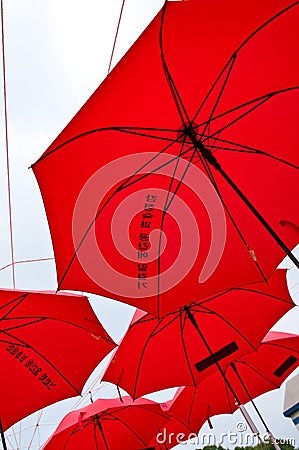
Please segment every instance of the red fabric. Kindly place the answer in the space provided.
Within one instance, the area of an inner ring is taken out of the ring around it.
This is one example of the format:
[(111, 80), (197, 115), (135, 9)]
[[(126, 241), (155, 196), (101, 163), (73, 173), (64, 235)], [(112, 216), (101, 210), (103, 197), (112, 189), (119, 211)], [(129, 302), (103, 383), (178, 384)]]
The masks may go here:
[[(163, 68), (159, 43), (161, 16), (160, 12), (135, 44), (33, 167), (43, 197), (52, 237), (60, 288), (91, 292), (129, 303), (154, 315), (162, 315), (198, 298), (229, 288), (264, 280), (249, 252), (253, 251), (265, 276), (269, 277), (285, 254), (214, 167), (209, 167), (224, 202), (246, 241), (248, 248), (242, 242), (227, 211), (223, 209), (218, 196), (199, 158), (193, 155), (194, 150), (189, 137), (184, 141), (182, 131), (184, 127)], [(186, 2), (167, 2), (162, 37), (166, 63), (185, 109), (180, 115), (194, 119), (193, 130), (197, 138), (217, 159), (223, 169), (239, 187), (288, 246), (292, 249), (299, 241), (299, 210), (294, 207), (292, 194), (298, 187), (297, 166), (299, 83), (298, 57), (298, 5), (289, 0), (209, 1), (191, 0)], [(141, 227), (146, 196), (157, 195), (149, 229)], [(148, 258), (138, 259), (138, 248), (144, 244), (140, 237), (141, 232), (150, 234)], [(234, 53), (236, 57), (231, 67), (228, 62)], [(138, 270), (141, 263), (146, 264), (146, 270)], [(142, 272), (146, 279), (138, 279)], [(278, 13), (289, 6), (283, 14)]]
[[(194, 364), (210, 356), (209, 352), (183, 309), (167, 315), (161, 320), (147, 314), (138, 319), (134, 320), (112, 358), (103, 377), (104, 381), (109, 381), (122, 387), (134, 398), (152, 392), (171, 387), (196, 384), (217, 367), (213, 363), (203, 371), (198, 372), (195, 368)], [(277, 270), (268, 283), (262, 283), (250, 288), (240, 288), (191, 304), (190, 308), (200, 329), (213, 352), (216, 352), (235, 341), (239, 349), (219, 361), (222, 365), (240, 355), (257, 348), (265, 335), (281, 316), (295, 305), (289, 295), (285, 277), (285, 270)]]
[(0, 289), (0, 350), (1, 354), (0, 391), (0, 403), (1, 419), (5, 430), (16, 422), (37, 410), (62, 399), (80, 394), (83, 387), (88, 377), (100, 361), (114, 348), (115, 344), (98, 320), (89, 304), (87, 298), (79, 295), (32, 292)]
[[(73, 411), (66, 415), (53, 434), (44, 445), (43, 450), (61, 449), (70, 450), (94, 449), (101, 450), (117, 450), (122, 449), (139, 450), (146, 447), (150, 440), (159, 428), (166, 424), (169, 419), (157, 403), (144, 399), (140, 399), (134, 402), (127, 397), (123, 397), (123, 402), (117, 399), (98, 399), (93, 403), (79, 410)], [(79, 415), (81, 417), (83, 428), (81, 428), (78, 422)], [(102, 428), (102, 434), (100, 431), (100, 425)], [(105, 439), (108, 446), (105, 446)]]
[[(283, 382), (299, 364), (299, 336), (276, 332), (272, 335), (270, 332), (256, 352), (250, 353), (234, 361), (235, 366), (251, 397), (254, 398), (264, 393), (279, 387)], [(191, 387), (184, 388), (174, 400), (174, 402), (169, 402), (167, 410), (172, 414), (179, 417), (192, 427), (197, 427), (198, 432), (202, 424), (202, 420), (205, 420), (215, 415), (225, 413), (233, 413), (238, 407), (230, 391), (226, 385), (220, 373), (217, 371), (198, 384), (197, 388)], [(238, 396), (241, 403), (244, 404), (250, 400), (231, 366), (228, 364), (225, 368), (225, 373), (230, 383)], [(276, 370), (289, 358), (292, 358), (293, 363), (281, 374), (275, 375)]]

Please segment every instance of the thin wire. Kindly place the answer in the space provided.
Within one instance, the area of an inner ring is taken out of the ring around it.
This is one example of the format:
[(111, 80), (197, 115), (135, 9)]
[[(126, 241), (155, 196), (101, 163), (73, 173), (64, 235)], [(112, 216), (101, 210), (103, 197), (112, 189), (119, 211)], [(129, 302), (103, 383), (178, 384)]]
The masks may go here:
[(108, 69), (108, 75), (110, 72), (112, 63), (115, 49), (116, 43), (118, 36), (120, 25), (122, 17), (125, 1), (126, 0), (123, 0), (120, 12), (118, 23), (115, 35), (114, 41), (110, 58)]
[[(46, 258), (32, 259), (16, 261), (15, 260), (14, 265), (21, 264), (29, 263), (33, 263), (47, 261), (52, 261), (55, 259), (52, 257), (50, 258)], [(12, 263), (11, 263), (1, 267), (0, 266), (0, 271), (2, 271), (12, 266)]]
[(4, 110), (5, 132), (6, 161), (7, 173), (7, 178), (8, 200), (9, 216), (10, 238), (11, 260), (13, 289), (15, 289), (16, 285), (15, 277), (14, 256), (13, 234), (12, 217), (11, 194), (10, 169), (9, 156), (8, 133), (7, 107), (7, 100), (6, 77), (5, 49), (4, 30), (4, 23), (3, 4), (3, 0), (1, 0), (1, 24), (2, 46), (2, 58), (3, 80), (3, 92)]

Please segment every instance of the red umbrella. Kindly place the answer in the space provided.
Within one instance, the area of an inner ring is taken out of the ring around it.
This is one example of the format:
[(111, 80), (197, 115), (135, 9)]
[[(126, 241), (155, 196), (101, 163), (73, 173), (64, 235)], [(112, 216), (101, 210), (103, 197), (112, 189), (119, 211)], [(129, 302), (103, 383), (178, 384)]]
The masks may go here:
[(134, 399), (147, 393), (170, 387), (186, 385), (194, 385), (211, 371), (216, 369), (216, 361), (222, 365), (244, 353), (256, 350), (266, 333), (282, 315), (295, 305), (289, 295), (285, 277), (285, 270), (277, 270), (268, 283), (262, 283), (252, 287), (232, 289), (221, 294), (190, 304), (188, 308), (182, 308), (159, 319), (148, 314), (142, 314), (139, 310), (112, 359), (102, 379), (123, 387)]
[(148, 443), (158, 429), (169, 421), (169, 417), (161, 409), (159, 404), (145, 399), (140, 399), (134, 402), (128, 397), (124, 397), (121, 401), (117, 399), (98, 399), (93, 403), (85, 407), (67, 414), (58, 426), (56, 430), (43, 447), (43, 450), (61, 449), (70, 450), (80, 450), (84, 449), (93, 450), (115, 450), (124, 449), (137, 450), (146, 449), (150, 450)]
[(89, 304), (87, 298), (78, 295), (30, 292), (0, 289), (0, 346), (2, 369), (0, 375), (0, 405), (1, 417), (4, 429), (8, 428), (16, 422), (35, 411), (59, 400), (81, 394), (82, 389), (88, 377), (100, 361), (114, 348), (115, 344), (101, 325)]
[(286, 253), (299, 265), (290, 250), (298, 241), (299, 210), (294, 208), (292, 194), (298, 188), (298, 110), (299, 100), (298, 39), (299, 3), (291, 0), (248, 0), (241, 3), (237, 0), (191, 0), (183, 2), (166, 2), (161, 11), (125, 56), (63, 131), (33, 166), (43, 197), (54, 247), (59, 288), (81, 290), (114, 298), (160, 316), (198, 298), (229, 288), (263, 280), (270, 275)]
[[(283, 382), (299, 364), (299, 336), (280, 332), (270, 332), (256, 351), (238, 358), (226, 365), (224, 369), (227, 378), (233, 386), (238, 397), (238, 401), (243, 404), (266, 392), (280, 387)], [(165, 409), (187, 423), (190, 427), (196, 428), (198, 432), (202, 425), (203, 420), (208, 420), (215, 415), (225, 413), (233, 413), (238, 407), (238, 403), (231, 393), (219, 372), (216, 371), (199, 383), (197, 387), (185, 387), (173, 401), (168, 403)]]

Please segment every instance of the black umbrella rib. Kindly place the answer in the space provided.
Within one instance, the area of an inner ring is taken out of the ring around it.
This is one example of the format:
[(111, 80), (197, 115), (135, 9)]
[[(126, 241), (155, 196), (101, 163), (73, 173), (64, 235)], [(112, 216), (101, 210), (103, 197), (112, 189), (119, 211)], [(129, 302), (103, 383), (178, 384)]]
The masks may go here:
[(54, 364), (43, 355), (35, 348), (31, 345), (27, 344), (26, 342), (21, 339), (14, 336), (9, 333), (4, 332), (2, 333), (6, 335), (9, 337), (14, 339), (19, 342), (19, 345), (30, 349), (43, 359), (46, 363), (50, 365), (59, 376), (79, 395), (81, 395), (81, 393), (63, 374), (58, 368), (56, 368)]
[(6, 319), (6, 317), (26, 299), (29, 294), (30, 293), (24, 293), (26, 294), (21, 294), (21, 295), (14, 298), (0, 307), (0, 310), (6, 308), (10, 305), (12, 305), (11, 309), (3, 316), (1, 317), (0, 315), (0, 322), (2, 319)]
[(207, 175), (211, 182), (219, 198), (229, 217), (242, 242), (248, 251), (251, 256), (251, 258), (262, 277), (265, 281), (267, 281), (266, 277), (263, 271), (256, 258), (252, 257), (250, 248), (243, 234), (237, 224), (237, 223), (225, 202), (214, 177), (211, 169), (208, 163), (198, 150), (197, 151), (200, 159), (207, 174)]
[(223, 82), (219, 93), (211, 111), (209, 118), (206, 123), (203, 131), (202, 134), (205, 134), (206, 131), (209, 126), (215, 112), (223, 94), (234, 66), (236, 58), (236, 55), (233, 55), (228, 65), (228, 69), (227, 73)]
[[(109, 413), (105, 413), (104, 420), (107, 418), (117, 422), (123, 425), (123, 427), (129, 430), (142, 444), (142, 445), (146, 446), (148, 444), (135, 432), (134, 428), (130, 427), (127, 423), (113, 414), (113, 412)], [(123, 406), (123, 409), (127, 409), (130, 405), (128, 406)], [(108, 449), (109, 450), (109, 446)]]
[(154, 327), (154, 328), (151, 332), (147, 338), (143, 347), (142, 350), (138, 363), (137, 367), (135, 380), (133, 394), (133, 399), (137, 398), (136, 397), (136, 393), (138, 382), (139, 377), (141, 368), (142, 362), (144, 356), (148, 345), (151, 339), (155, 334), (157, 329), (159, 328), (160, 324), (164, 319), (157, 319), (157, 323)]
[[(209, 313), (217, 317), (221, 320), (223, 321), (231, 328), (240, 336), (241, 336), (244, 341), (247, 342), (250, 347), (254, 350), (256, 350), (256, 347), (250, 342), (248, 338), (241, 333), (237, 328), (236, 326), (235, 326), (231, 323), (225, 318), (213, 310), (208, 308), (208, 307), (200, 305), (202, 309), (204, 309), (206, 313)], [(190, 307), (188, 306), (186, 306), (186, 307), (191, 315), (193, 315)]]
[[(95, 223), (98, 218), (104, 209), (109, 203), (114, 196), (123, 189), (140, 180), (146, 176), (148, 176), (157, 170), (154, 170), (140, 177), (132, 183), (128, 183), (128, 180), (130, 180), (151, 162), (159, 156), (166, 149), (164, 149), (152, 158), (145, 164), (139, 168), (136, 172), (129, 177), (110, 195), (101, 207), (93, 219), (90, 223), (82, 237), (63, 274), (58, 284), (57, 291), (59, 290), (67, 274), (70, 269), (72, 264), (76, 257), (77, 253), (80, 249), (85, 239)], [(162, 167), (166, 165), (171, 163), (172, 161), (178, 159), (175, 157), (171, 160), (161, 166)]]
[[(299, 86), (294, 86), (286, 88), (275, 91), (269, 92), (240, 104), (237, 105), (232, 108), (217, 115), (211, 118), (209, 124), (216, 120), (217, 120), (237, 111), (245, 108), (253, 104), (252, 109), (249, 109), (244, 113), (223, 127), (210, 134), (205, 135), (204, 133), (201, 133), (203, 143), (207, 141), (212, 137), (214, 137), (222, 131), (250, 113), (255, 109), (262, 105), (265, 102), (275, 97), (275, 96), (283, 94), (289, 92), (298, 90)], [(194, 131), (199, 130), (199, 128), (206, 125), (208, 121), (203, 121), (205, 122), (197, 123), (194, 127)], [(234, 144), (237, 145), (242, 145), (240, 144)]]
[[(233, 413), (233, 409), (231, 403), (231, 399), (228, 393), (228, 387), (226, 383), (225, 384), (225, 390), (227, 398), (228, 403), (230, 410), (231, 414)], [(227, 368), (226, 370), (226, 375), (227, 373)]]
[[(227, 151), (239, 153), (245, 153), (251, 155), (258, 155), (273, 159), (273, 160), (298, 170), (299, 166), (276, 156), (259, 149), (256, 148), (238, 144), (233, 142), (228, 142), (227, 140), (227, 143), (233, 145), (238, 146), (241, 148), (226, 147), (218, 145), (212, 144), (214, 145), (210, 147), (216, 151), (219, 150), (223, 151)], [(217, 137), (216, 141), (223, 142), (225, 142), (224, 139), (218, 139)]]
[(272, 22), (277, 19), (284, 14), (294, 7), (298, 6), (299, 5), (299, 1), (295, 1), (295, 2), (285, 8), (277, 13), (266, 21), (253, 32), (243, 41), (237, 49), (235, 53), (237, 53), (257, 34)]
[(185, 341), (184, 334), (184, 329), (185, 325), (183, 323), (183, 313), (184, 309), (182, 309), (179, 317), (180, 323), (180, 329), (181, 339), (185, 356), (191, 378), (194, 386), (196, 386), (196, 381), (192, 370), (191, 363), (189, 359), (188, 353)]
[[(258, 100), (260, 101), (257, 103), (252, 107), (243, 113), (239, 115), (239, 116), (222, 127), (204, 139), (203, 138), (202, 143), (204, 143), (209, 139), (213, 137), (217, 134), (221, 132), (230, 127), (248, 115), (253, 111), (262, 105), (271, 98), (272, 98), (274, 94), (273, 93), (269, 93), (262, 97), (263, 98), (256, 99), (250, 102), (251, 103), (255, 102)], [(231, 110), (227, 112), (222, 114), (222, 115), (217, 117), (217, 118), (225, 115), (228, 113), (234, 111), (232, 110)], [(245, 105), (241, 105), (233, 109), (237, 110), (244, 106)]]
[(173, 142), (173, 139), (165, 137), (145, 133), (145, 131), (151, 131), (168, 132), (172, 133), (180, 130), (173, 129), (149, 127), (141, 127), (119, 126), (111, 126), (109, 127), (102, 127), (89, 130), (85, 131), (74, 136), (68, 139), (41, 156), (37, 161), (30, 166), (32, 168), (39, 163), (53, 154), (75, 141), (81, 139), (90, 135), (107, 131), (117, 131), (130, 134), (134, 134), (138, 136), (144, 137), (148, 137), (153, 139), (170, 141)]
[(96, 428), (97, 426), (101, 434), (106, 450), (109, 450), (109, 446), (105, 435), (104, 432), (103, 427), (102, 425), (99, 417), (97, 413), (95, 416), (94, 427), (95, 441), (96, 445), (96, 449), (98, 449), (97, 439), (96, 434)]
[[(273, 385), (273, 389), (279, 388), (280, 386), (276, 384), (265, 374), (260, 370), (259, 370), (253, 365), (241, 358), (241, 359), (234, 362), (237, 362), (239, 364), (244, 364), (251, 369), (254, 373), (262, 378), (267, 382), (272, 385)], [(268, 343), (267, 344), (268, 346)], [(250, 398), (249, 399), (250, 401)]]
[(169, 85), (170, 91), (174, 100), (176, 107), (181, 119), (184, 129), (187, 125), (191, 125), (191, 121), (189, 117), (186, 109), (183, 102), (170, 71), (166, 61), (164, 50), (163, 39), (163, 28), (168, 1), (166, 0), (163, 6), (162, 10), (160, 26), (159, 39), (160, 52), (162, 64), (164, 71), (165, 75)]
[[(41, 318), (43, 317), (37, 318), (32, 317), (30, 322), (22, 323), (18, 325), (10, 327), (3, 329), (1, 329), (0, 334), (0, 336), (2, 332), (7, 332), (18, 329), (27, 327), (28, 326), (33, 325), (37, 323), (45, 321), (48, 318)], [(14, 318), (6, 319), (5, 319), (6, 321), (18, 319), (19, 320), (29, 319), (29, 317), (12, 317)], [(1, 319), (0, 321), (1, 323)]]
[(161, 251), (164, 221), (168, 210), (180, 187), (185, 177), (192, 162), (195, 153), (193, 151), (193, 154), (188, 162), (187, 166), (186, 166), (179, 182), (171, 197), (170, 201), (168, 201), (170, 194), (174, 181), (178, 167), (179, 162), (184, 148), (184, 143), (183, 143), (180, 150), (180, 154), (178, 155), (172, 177), (171, 178), (163, 210), (162, 215), (160, 229), (158, 248), (157, 270), (158, 274), (157, 273), (158, 279), (157, 287), (158, 309), (158, 317), (160, 317), (160, 291), (161, 285), (160, 287), (161, 281)]
[(193, 303), (195, 307), (196, 306), (202, 306), (205, 303), (207, 303), (214, 300), (214, 299), (223, 295), (227, 292), (233, 291), (237, 291), (250, 293), (265, 296), (275, 300), (277, 300), (290, 305), (294, 304), (295, 307), (296, 305), (292, 302), (294, 301), (289, 301), (280, 297), (276, 296), (275, 295), (263, 292), (253, 289), (238, 287), (234, 287), (236, 288), (232, 288), (227, 291), (223, 292), (224, 293), (221, 292), (212, 297), (207, 299), (202, 302), (199, 302), (199, 305), (195, 302)]
[[(25, 319), (24, 320), (28, 319), (32, 319), (32, 321), (31, 322), (23, 323), (19, 325), (9, 328), (8, 328), (3, 331), (9, 331), (14, 330), (19, 328), (23, 328), (30, 325), (33, 325), (40, 322), (45, 321), (51, 321), (66, 324), (72, 326), (70, 327), (75, 327), (82, 330), (95, 335), (95, 331), (83, 326), (67, 320), (59, 319), (53, 317), (43, 316), (44, 317), (36, 316), (38, 317), (30, 316), (19, 316), (17, 317), (13, 317), (5, 320)], [(114, 343), (111, 339), (98, 335), (98, 337), (104, 340), (109, 343), (114, 344)], [(4, 330), (0, 330), (0, 336), (2, 331)], [(1, 318), (0, 321), (1, 323)]]
[(299, 1), (297, 1), (283, 9), (266, 21), (248, 36), (240, 45), (234, 52), (222, 69), (209, 90), (198, 109), (194, 116), (192, 122), (196, 121), (196, 118), (200, 113), (203, 107), (214, 90), (219, 81), (231, 63), (231, 59), (237, 57), (242, 48), (257, 34), (264, 28), (279, 17), (291, 9), (299, 4)]

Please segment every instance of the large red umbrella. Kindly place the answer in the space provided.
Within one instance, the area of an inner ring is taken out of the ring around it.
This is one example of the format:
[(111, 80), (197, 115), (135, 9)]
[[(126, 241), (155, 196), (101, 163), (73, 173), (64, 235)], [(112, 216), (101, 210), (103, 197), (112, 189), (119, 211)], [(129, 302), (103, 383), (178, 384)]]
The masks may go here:
[(270, 332), (256, 351), (238, 358), (226, 365), (224, 369), (227, 378), (232, 385), (238, 397), (238, 401), (233, 396), (220, 373), (216, 371), (201, 382), (195, 387), (185, 387), (172, 402), (167, 403), (165, 409), (199, 431), (202, 425), (203, 420), (209, 420), (212, 416), (224, 413), (232, 413), (239, 407), (238, 403), (245, 404), (258, 396), (271, 390), (279, 388), (282, 383), (299, 364), (299, 336), (280, 332)]
[(124, 449), (137, 450), (146, 449), (150, 450), (148, 444), (158, 429), (170, 420), (157, 403), (144, 399), (140, 399), (134, 402), (128, 397), (123, 397), (122, 402), (118, 399), (98, 399), (93, 403), (85, 407), (67, 414), (55, 431), (43, 447), (43, 450), (55, 450), (59, 449), (72, 450), (80, 450), (84, 449), (93, 450), (117, 450)]
[(4, 429), (8, 428), (16, 422), (35, 411), (59, 400), (81, 394), (82, 389), (88, 377), (101, 360), (114, 348), (115, 344), (98, 320), (91, 307), (86, 297), (62, 293), (30, 292), (0, 289), (0, 342), (1, 364), (2, 369), (0, 375), (0, 415)]
[(223, 364), (245, 353), (257, 349), (264, 336), (282, 315), (295, 305), (289, 295), (285, 277), (285, 270), (277, 270), (268, 283), (262, 283), (252, 287), (233, 289), (191, 304), (186, 308), (182, 308), (159, 319), (148, 314), (138, 312), (111, 360), (102, 379), (112, 382), (127, 391), (133, 398), (165, 388), (186, 385), (195, 385), (211, 371), (217, 369), (217, 363)]
[(291, 0), (226, 0), (191, 0), (182, 2), (166, 2), (161, 11), (121, 61), (57, 138), (33, 166), (42, 194), (50, 227), (55, 255), (59, 288), (87, 291), (123, 301), (160, 316), (200, 297), (232, 287), (262, 281), (270, 275), (286, 253), (299, 265), (290, 250), (298, 241), (299, 210), (294, 208), (292, 193), (298, 189), (298, 140), (299, 94), (298, 39), (299, 3)]

